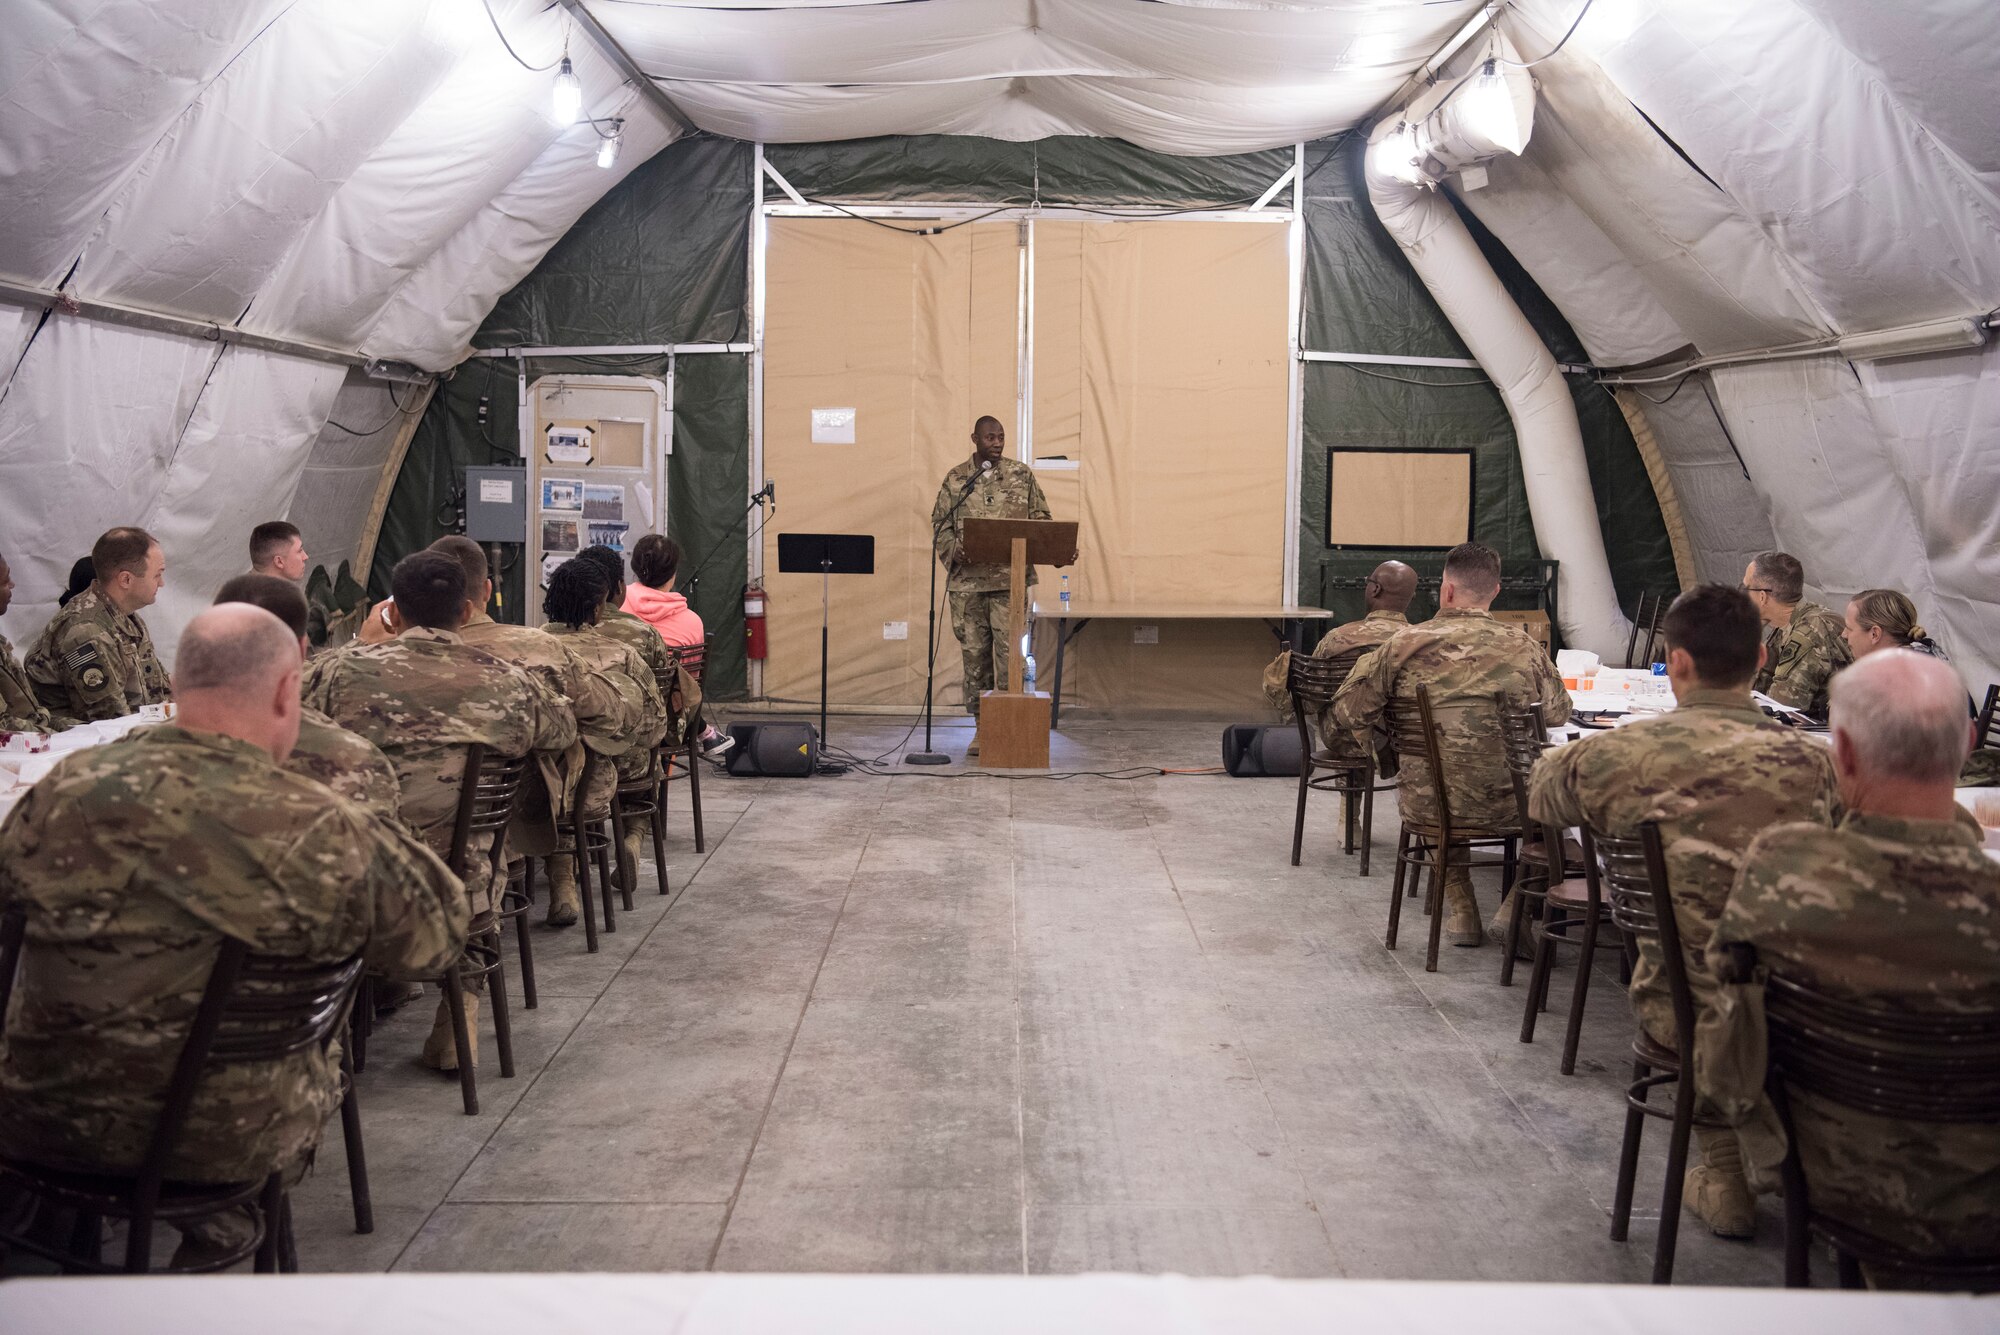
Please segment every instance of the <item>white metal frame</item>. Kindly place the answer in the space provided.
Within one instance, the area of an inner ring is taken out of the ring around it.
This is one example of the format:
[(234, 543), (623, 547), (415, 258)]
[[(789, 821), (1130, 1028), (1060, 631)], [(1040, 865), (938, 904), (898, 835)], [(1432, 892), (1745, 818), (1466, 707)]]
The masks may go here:
[[(1035, 223), (1039, 218), (1096, 221), (1197, 221), (1284, 225), (1288, 230), (1287, 360), (1288, 368), (1287, 479), (1279, 602), (1296, 602), (1302, 448), (1302, 383), (1300, 335), (1303, 292), (1303, 194), (1305, 145), (1293, 145), (1293, 161), (1250, 208), (1218, 211), (1201, 209), (1127, 210), (1040, 205), (1002, 206), (974, 202), (825, 204), (810, 202), (765, 159), (763, 143), (755, 145), (754, 187), (756, 202), (750, 260), (752, 298), (751, 405), (751, 483), (758, 486), (763, 475), (762, 415), (768, 219), (775, 218), (861, 218), (918, 222), (1013, 221), (1020, 225), (1017, 310), (1017, 417), (1014, 452), (1021, 461), (1034, 464), (1032, 408), (1034, 352)], [(783, 193), (787, 202), (766, 202), (763, 183), (767, 178)], [(761, 542), (752, 541), (752, 572), (761, 574)], [(1291, 207), (1271, 207), (1289, 185)], [(761, 680), (753, 665), (752, 697), (761, 695)]]

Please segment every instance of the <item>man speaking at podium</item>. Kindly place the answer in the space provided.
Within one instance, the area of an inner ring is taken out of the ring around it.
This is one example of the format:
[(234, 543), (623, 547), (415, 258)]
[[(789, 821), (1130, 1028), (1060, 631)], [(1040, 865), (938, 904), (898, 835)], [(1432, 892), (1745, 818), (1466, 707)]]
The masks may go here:
[[(968, 564), (961, 558), (962, 521), (971, 518), (1051, 519), (1051, 510), (1028, 465), (1003, 457), (1006, 437), (1001, 422), (990, 416), (980, 417), (972, 430), (973, 455), (945, 475), (932, 510), (934, 552), (946, 568), (952, 626), (962, 648), (965, 703), (976, 721), (982, 691), (1006, 683), (1013, 646), (1007, 642), (1010, 617), (1010, 567), (1005, 564)], [(1036, 578), (1031, 566), (1026, 577), (1031, 586)], [(967, 753), (977, 754), (976, 739)]]

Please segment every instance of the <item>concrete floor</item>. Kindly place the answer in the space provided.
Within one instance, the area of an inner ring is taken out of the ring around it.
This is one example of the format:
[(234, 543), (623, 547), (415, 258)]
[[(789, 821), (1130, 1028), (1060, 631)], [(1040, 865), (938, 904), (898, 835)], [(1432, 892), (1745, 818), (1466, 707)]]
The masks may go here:
[[(1650, 1270), (1665, 1136), (1650, 1131), (1631, 1242), (1607, 1241), (1630, 1015), (1611, 971), (1595, 979), (1577, 1075), (1556, 1073), (1570, 970), (1566, 966), (1536, 1044), (1517, 1042), (1526, 969), (1511, 990), (1497, 987), (1498, 950), (1445, 950), (1437, 975), (1422, 972), (1422, 916), (1407, 913), (1401, 949), (1382, 948), (1396, 818), (1392, 802), (1378, 808), (1373, 876), (1338, 851), (1334, 803), (1315, 801), (1302, 868), (1287, 866), (1293, 783), (1206, 775), (1123, 780), (959, 778), (951, 770), (797, 780), (712, 779), (705, 790), (709, 853), (693, 854), (683, 791), (670, 845), (673, 898), (645, 889), (598, 956), (585, 955), (580, 929), (536, 931), (541, 1007), (516, 1014), (517, 1078), (500, 1079), (487, 1031), (478, 1117), (462, 1115), (455, 1086), (414, 1063), (430, 1007), (414, 1006), (377, 1031), (360, 1085), (377, 1219), (372, 1236), (353, 1234), (338, 1128), (295, 1198), (303, 1266), (321, 1270), (678, 1270), (1125, 1272), (1643, 1282)], [(1072, 717), (1054, 743), (1059, 768), (1216, 764), (1221, 722), (1117, 723)], [(1680, 1230), (1680, 1283), (1776, 1284), (1780, 1215), (1766, 1200), (1756, 1244), (1719, 1242), (1691, 1220)], [(834, 740), (870, 756), (898, 745), (905, 727), (881, 719), (835, 719)], [(947, 728), (943, 748), (961, 757), (970, 724)]]

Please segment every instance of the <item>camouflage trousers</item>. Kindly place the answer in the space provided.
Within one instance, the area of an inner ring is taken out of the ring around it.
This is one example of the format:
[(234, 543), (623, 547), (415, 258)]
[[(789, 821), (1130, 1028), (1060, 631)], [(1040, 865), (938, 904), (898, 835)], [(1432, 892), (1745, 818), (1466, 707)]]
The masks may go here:
[(1006, 688), (1013, 649), (1008, 642), (1011, 612), (1011, 594), (1006, 590), (948, 594), (953, 630), (961, 645), (963, 666), (963, 688), (966, 710), (975, 718), (979, 715), (980, 691)]

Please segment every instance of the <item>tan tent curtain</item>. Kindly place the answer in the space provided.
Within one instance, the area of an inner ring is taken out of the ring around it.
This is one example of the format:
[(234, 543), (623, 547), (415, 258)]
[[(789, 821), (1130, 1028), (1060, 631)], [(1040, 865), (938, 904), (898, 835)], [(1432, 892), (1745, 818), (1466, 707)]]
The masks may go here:
[[(1221, 605), (1281, 601), (1287, 485), (1287, 256), (1285, 228), (1265, 223), (1042, 221), (1035, 234), (1034, 453), (1042, 461), (1059, 454), (1077, 462), (1076, 471), (1037, 470), (1056, 515), (1080, 518), (1082, 556), (1072, 575), (1072, 595), (1079, 603)], [(1067, 686), (1080, 703), (1117, 707), (1256, 708), (1259, 669), (1274, 651), (1270, 637), (1256, 623), (1162, 622), (1157, 645), (1134, 644), (1129, 622), (1101, 622), (1075, 642)]]
[[(766, 474), (778, 482), (782, 507), (764, 533), (771, 634), (765, 692), (780, 699), (817, 700), (822, 581), (816, 576), (776, 573), (779, 532), (868, 533), (876, 538), (875, 576), (832, 578), (830, 698), (848, 704), (913, 704), (921, 701), (925, 666), (924, 628), (930, 557), (928, 514), (943, 472), (971, 453), (971, 423), (989, 413), (1012, 425), (1017, 397), (1018, 231), (1013, 223), (964, 226), (928, 238), (859, 220), (772, 219), (769, 237), (764, 408)], [(831, 406), (856, 410), (854, 445), (812, 444), (811, 411)], [(941, 624), (940, 699), (958, 700), (959, 658), (948, 624)], [(907, 622), (908, 640), (884, 639), (884, 622)]]
[[(1081, 521), (1083, 557), (1071, 574), (1074, 597), (1122, 603), (1225, 605), (1280, 600), (1287, 496), (1286, 232), (1279, 224), (1050, 222), (1035, 223), (1034, 456), (1066, 455), (1076, 468), (1037, 468), (1055, 516)], [(776, 574), (778, 532), (869, 532), (877, 538), (877, 575), (832, 579), (831, 698), (838, 703), (915, 704), (922, 698), (930, 506), (943, 473), (970, 452), (971, 422), (987, 413), (1013, 428), (1017, 398), (1018, 230), (1014, 223), (970, 224), (927, 238), (858, 220), (774, 219), (770, 222), (764, 414), (766, 474), (778, 481), (784, 505), (764, 536), (772, 616), (765, 690), (777, 699), (817, 700), (821, 587), (817, 576)], [(1104, 621), (1078, 639), (1067, 689), (1085, 703), (1112, 706), (1258, 708), (1258, 673), (1273, 644), (1255, 623), (1163, 623), (1158, 645), (1132, 645), (1129, 625)], [(812, 444), (813, 408), (854, 408), (855, 444)], [(939, 651), (940, 701), (958, 702), (959, 648), (945, 625)], [(907, 621), (909, 640), (884, 639), (888, 621)], [(1038, 595), (1052, 601), (1058, 580), (1047, 571)], [(1037, 646), (1045, 661), (1053, 641), (1044, 631)]]

